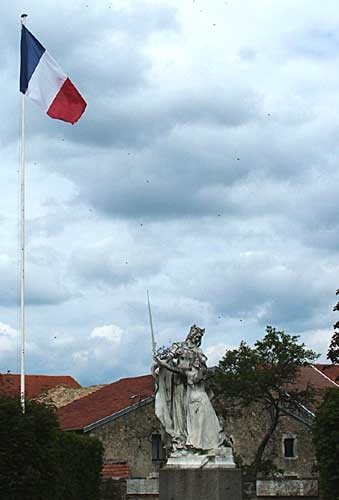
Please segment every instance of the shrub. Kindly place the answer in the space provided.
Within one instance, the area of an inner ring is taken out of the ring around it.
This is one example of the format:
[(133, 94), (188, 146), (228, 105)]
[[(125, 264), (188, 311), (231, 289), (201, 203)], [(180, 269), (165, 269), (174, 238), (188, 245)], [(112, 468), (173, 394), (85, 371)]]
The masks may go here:
[(313, 437), (317, 458), (320, 477), (320, 486), (324, 500), (339, 500), (339, 390), (335, 388), (328, 390), (317, 412), (313, 428)]
[(60, 432), (58, 436), (60, 453), (59, 457), (61, 466), (61, 483), (62, 499), (73, 500), (99, 500), (100, 473), (102, 468), (102, 447), (101, 442), (94, 438), (84, 435)]
[(56, 416), (52, 409), (29, 400), (26, 404), (26, 413), (22, 414), (19, 399), (0, 397), (0, 498), (8, 500), (24, 499), (29, 500), (98, 500), (100, 471), (102, 463), (102, 450), (100, 442), (87, 436), (69, 434), (60, 430)]

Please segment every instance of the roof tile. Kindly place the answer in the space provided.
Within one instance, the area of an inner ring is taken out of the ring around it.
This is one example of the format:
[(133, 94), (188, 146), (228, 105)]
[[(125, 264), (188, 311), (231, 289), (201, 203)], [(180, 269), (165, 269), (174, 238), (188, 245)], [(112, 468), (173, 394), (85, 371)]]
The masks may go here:
[(107, 479), (116, 478), (114, 479), (123, 478), (130, 478), (131, 476), (131, 472), (129, 467), (127, 463), (105, 463), (102, 468), (101, 475), (103, 479)]
[(331, 364), (315, 364), (315, 367), (328, 377), (339, 385), (339, 365)]
[[(80, 384), (71, 376), (62, 376), (40, 375), (25, 375), (25, 386), (26, 398), (29, 399), (35, 398), (49, 390), (58, 386), (64, 386), (72, 388), (81, 388)], [(20, 374), (0, 374), (0, 394), (7, 396), (20, 396)]]
[[(150, 375), (135, 377), (125, 378), (104, 386), (104, 387), (89, 395), (74, 401), (59, 409), (57, 413), (61, 427), (65, 430), (79, 430), (84, 428), (89, 425), (99, 421), (131, 406), (149, 397), (154, 395), (154, 378)], [(318, 402), (321, 399), (323, 391), (328, 388), (336, 386), (336, 384), (323, 374), (317, 367), (309, 366), (301, 369), (295, 384), (299, 389), (304, 389), (308, 385), (312, 385), (316, 390)]]
[(326, 376), (324, 376), (323, 372), (319, 370), (318, 365), (310, 365), (312, 366), (303, 367), (300, 371), (299, 375), (296, 380), (295, 385), (300, 389), (306, 389), (307, 385), (311, 385), (318, 391), (322, 391), (330, 387), (334, 387), (336, 384)]
[(79, 430), (106, 417), (110, 416), (135, 404), (149, 397), (154, 395), (154, 379), (150, 374), (144, 376), (134, 377), (121, 379), (105, 386), (97, 391), (60, 408), (57, 413), (61, 427), (65, 430)]

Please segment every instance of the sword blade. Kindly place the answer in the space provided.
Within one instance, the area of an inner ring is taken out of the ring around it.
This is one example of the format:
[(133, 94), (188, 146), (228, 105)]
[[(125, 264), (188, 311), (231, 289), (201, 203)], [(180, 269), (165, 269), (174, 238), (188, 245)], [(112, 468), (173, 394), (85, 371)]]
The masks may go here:
[(155, 357), (156, 353), (156, 345), (155, 336), (154, 332), (152, 315), (150, 301), (149, 292), (147, 289), (147, 293), (148, 307), (149, 317), (151, 333), (152, 343), (152, 348), (153, 354)]

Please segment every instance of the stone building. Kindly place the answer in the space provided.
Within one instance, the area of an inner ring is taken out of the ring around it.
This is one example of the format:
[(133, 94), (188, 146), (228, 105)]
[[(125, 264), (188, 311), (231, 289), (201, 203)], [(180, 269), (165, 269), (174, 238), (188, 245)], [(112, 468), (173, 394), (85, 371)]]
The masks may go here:
[[(282, 409), (282, 415), (278, 425), (266, 448), (263, 459), (272, 460), (273, 464), (287, 476), (292, 477), (311, 477), (316, 475), (316, 463), (311, 433), (311, 426), (314, 416), (315, 408), (312, 404), (307, 407), (301, 406), (297, 412), (292, 412)], [(256, 450), (269, 425), (268, 414), (258, 406), (252, 406), (240, 415), (232, 408), (227, 408), (224, 413), (225, 423), (225, 428), (230, 430), (231, 436), (234, 442), (235, 453), (240, 457), (242, 462), (247, 464), (251, 463), (254, 458)], [(300, 389), (304, 389), (309, 385), (313, 386), (315, 390), (316, 404), (320, 402), (323, 393), (327, 388), (334, 387), (339, 388), (339, 384), (330, 379), (316, 366), (310, 366), (302, 369), (295, 385)]]
[(136, 377), (126, 378), (105, 386), (86, 396), (76, 400), (58, 409), (58, 417), (62, 428), (67, 431), (84, 432), (99, 439), (103, 444), (104, 449), (103, 488), (103, 498), (125, 500), (127, 492), (130, 500), (140, 498), (139, 492), (143, 498), (157, 498), (158, 485), (157, 480), (157, 474), (162, 463), (164, 457), (160, 433), (160, 425), (154, 413), (154, 383), (151, 375)]
[[(76, 380), (68, 376), (27, 375), (26, 380), (27, 397), (50, 403), (56, 407), (61, 427), (66, 431), (87, 433), (100, 439), (104, 446), (103, 491), (103, 500), (125, 500), (158, 499), (157, 473), (164, 462), (164, 451), (161, 436), (162, 431), (154, 411), (154, 382), (151, 375), (121, 379), (110, 384), (88, 387), (81, 387)], [(315, 407), (301, 407), (297, 413), (285, 412), (266, 449), (264, 458), (272, 460), (275, 466), (283, 471), (284, 480), (273, 481), (264, 478), (256, 483), (245, 485), (244, 492), (245, 497), (250, 500), (268, 496), (283, 497), (282, 491), (287, 490), (289, 496), (317, 496), (317, 477), (316, 464), (310, 429), (310, 425), (313, 419)], [(231, 406), (223, 412), (226, 429), (233, 439), (235, 453), (239, 461), (250, 464), (268, 423), (267, 416), (263, 410), (255, 406), (240, 414)], [(317, 364), (303, 369), (296, 383), (300, 389), (310, 383), (316, 390), (319, 402), (325, 389), (331, 387), (339, 387), (339, 366)], [(19, 394), (20, 376), (15, 374), (0, 374), (0, 393), (14, 396)]]
[[(58, 409), (59, 422), (64, 430), (88, 433), (100, 439), (104, 447), (104, 461), (103, 478), (114, 479), (113, 487), (107, 489), (107, 498), (127, 499), (157, 498), (157, 474), (164, 461), (164, 452), (161, 439), (161, 429), (154, 412), (154, 383), (151, 375), (123, 379), (104, 386)], [(314, 408), (300, 407), (299, 412), (292, 414), (286, 411), (282, 417), (280, 423), (268, 445), (264, 458), (272, 460), (275, 466), (283, 471), (284, 476), (292, 481), (295, 488), (308, 489), (315, 494), (316, 465), (310, 429)], [(231, 408), (225, 412), (225, 427), (229, 432), (234, 442), (234, 451), (239, 460), (245, 463), (250, 463), (268, 424), (265, 412), (257, 407), (252, 407), (244, 414), (240, 415)], [(339, 387), (338, 383), (329, 378), (318, 366), (303, 368), (297, 383), (300, 388), (312, 383), (316, 390), (318, 399), (321, 400), (321, 393), (328, 387)], [(261, 488), (269, 487), (262, 481)], [(280, 482), (276, 488), (282, 488)], [(253, 490), (249, 498), (254, 495)]]
[(87, 433), (97, 438), (104, 444), (104, 464), (127, 464), (130, 477), (147, 478), (158, 471), (163, 458), (160, 433), (160, 425), (154, 413), (154, 383), (151, 375), (128, 378), (108, 384), (86, 396), (76, 400), (58, 409), (58, 416), (61, 427), (65, 430)]

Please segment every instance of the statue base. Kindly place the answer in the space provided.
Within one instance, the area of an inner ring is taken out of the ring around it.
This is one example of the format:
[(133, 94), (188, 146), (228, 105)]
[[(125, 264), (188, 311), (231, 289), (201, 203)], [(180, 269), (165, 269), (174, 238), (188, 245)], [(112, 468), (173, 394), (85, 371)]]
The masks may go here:
[(236, 468), (234, 461), (232, 447), (224, 447), (214, 451), (212, 451), (207, 454), (189, 453), (181, 455), (176, 455), (174, 454), (169, 457), (166, 464), (165, 469), (232, 469)]
[(164, 467), (159, 473), (159, 500), (242, 500), (242, 479), (240, 470), (233, 468), (215, 468), (185, 469), (181, 468), (177, 469)]

